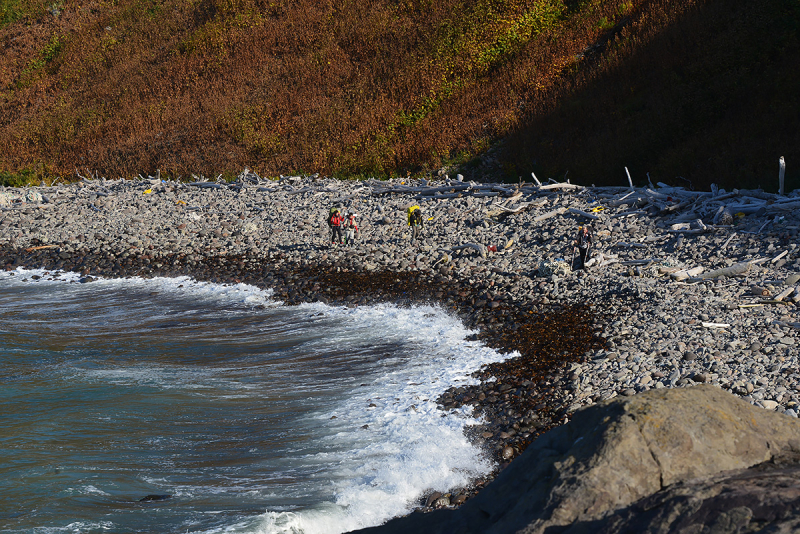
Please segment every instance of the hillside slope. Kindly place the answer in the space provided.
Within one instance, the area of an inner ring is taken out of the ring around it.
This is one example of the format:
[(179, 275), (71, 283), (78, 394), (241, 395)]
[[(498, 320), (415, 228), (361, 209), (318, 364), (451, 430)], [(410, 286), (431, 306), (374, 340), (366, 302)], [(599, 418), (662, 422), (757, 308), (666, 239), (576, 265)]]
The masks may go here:
[(800, 173), (792, 171), (792, 162), (800, 162), (796, 94), (800, 15), (796, 1), (692, 0), (441, 0), (302, 1), (274, 0), (88, 0), (0, 0), (0, 181), (74, 175), (76, 169), (117, 177), (160, 171), (171, 176), (235, 174), (247, 165), (264, 176), (300, 172), (346, 175), (419, 173), (446, 167), (479, 179), (487, 175), (515, 180), (533, 170), (545, 177), (567, 175), (574, 183), (619, 183), (626, 164), (640, 181), (647, 171), (660, 181), (674, 182), (679, 175), (699, 186), (708, 181), (746, 185), (755, 180), (776, 181), (778, 156), (786, 156), (790, 185)]

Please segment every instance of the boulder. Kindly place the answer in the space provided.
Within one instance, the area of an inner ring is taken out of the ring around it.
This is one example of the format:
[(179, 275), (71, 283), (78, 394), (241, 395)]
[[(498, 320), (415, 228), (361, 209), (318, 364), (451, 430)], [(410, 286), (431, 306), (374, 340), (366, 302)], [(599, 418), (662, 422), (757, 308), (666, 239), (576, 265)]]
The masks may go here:
[[(534, 442), (488, 486), (459, 509), (414, 514), (359, 532), (387, 534), (406, 532), (445, 533), (498, 533), (521, 532), (532, 534), (574, 531), (583, 532), (582, 525), (591, 530), (617, 512), (628, 510), (627, 521), (635, 525), (634, 503), (685, 482), (708, 479), (726, 472), (735, 473), (800, 451), (800, 420), (762, 409), (712, 385), (700, 385), (689, 388), (652, 390), (632, 397), (614, 399), (576, 412), (570, 422), (549, 432)], [(722, 512), (732, 514), (730, 521), (745, 522), (747, 498), (731, 500), (736, 510), (720, 511), (713, 520), (720, 520)]]
[(676, 483), (623, 509), (614, 512), (599, 520), (575, 522), (560, 533), (565, 534), (618, 534), (636, 532), (675, 532), (741, 533), (750, 532), (795, 533), (800, 531), (800, 455), (793, 453), (744, 470), (727, 471), (718, 475)]

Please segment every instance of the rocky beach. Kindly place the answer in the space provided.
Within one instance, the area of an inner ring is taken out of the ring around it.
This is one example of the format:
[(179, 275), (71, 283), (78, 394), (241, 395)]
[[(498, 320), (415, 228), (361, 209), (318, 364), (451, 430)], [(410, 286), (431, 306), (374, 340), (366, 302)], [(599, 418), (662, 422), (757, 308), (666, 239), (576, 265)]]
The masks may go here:
[[(471, 404), (486, 424), (473, 428), (471, 438), (497, 459), (499, 472), (546, 431), (568, 422), (583, 406), (653, 390), (708, 384), (721, 388), (760, 408), (797, 418), (800, 401), (798, 338), (800, 196), (740, 190), (697, 192), (660, 184), (643, 187), (582, 187), (565, 183), (486, 184), (441, 175), (432, 180), (342, 181), (314, 176), (294, 176), (268, 181), (245, 169), (236, 182), (174, 182), (152, 177), (130, 180), (90, 179), (47, 187), (0, 190), (0, 267), (8, 271), (21, 267), (76, 271), (84, 284), (98, 277), (186, 275), (220, 283), (242, 282), (274, 290), (274, 298), (289, 304), (318, 301), (352, 307), (386, 300), (403, 306), (434, 302), (460, 318), (484, 343), (515, 355), (480, 371), (481, 386), (453, 387), (438, 400), (443, 411)], [(326, 218), (332, 206), (357, 214), (358, 238), (349, 244), (332, 244)], [(487, 483), (488, 479), (449, 494), (432, 493), (420, 508), (447, 508), (463, 503)], [(582, 225), (591, 225), (594, 240), (586, 270), (575, 270), (574, 239)], [(419, 204), (425, 221), (421, 239), (412, 241), (405, 209)]]

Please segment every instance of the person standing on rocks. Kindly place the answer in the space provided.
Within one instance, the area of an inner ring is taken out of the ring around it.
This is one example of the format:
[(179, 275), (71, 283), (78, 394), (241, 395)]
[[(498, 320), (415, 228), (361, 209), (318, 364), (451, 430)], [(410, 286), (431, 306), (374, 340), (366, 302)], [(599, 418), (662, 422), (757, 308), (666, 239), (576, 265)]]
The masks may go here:
[(338, 243), (343, 244), (342, 229), (342, 225), (344, 221), (344, 217), (342, 216), (339, 208), (332, 208), (330, 214), (328, 222), (331, 229), (331, 243), (334, 244), (337, 242), (337, 235), (338, 237)]
[(354, 242), (356, 234), (359, 232), (358, 226), (356, 220), (356, 214), (351, 212), (347, 214), (346, 219), (344, 223), (345, 233), (345, 244), (351, 244)]
[(590, 227), (584, 226), (579, 228), (578, 235), (575, 244), (577, 246), (579, 254), (579, 259), (577, 269), (585, 270), (585, 262), (590, 249), (593, 243), (593, 239)]
[(417, 240), (419, 236), (423, 223), (423, 219), (419, 205), (414, 205), (408, 208), (408, 224), (412, 229), (412, 240)]

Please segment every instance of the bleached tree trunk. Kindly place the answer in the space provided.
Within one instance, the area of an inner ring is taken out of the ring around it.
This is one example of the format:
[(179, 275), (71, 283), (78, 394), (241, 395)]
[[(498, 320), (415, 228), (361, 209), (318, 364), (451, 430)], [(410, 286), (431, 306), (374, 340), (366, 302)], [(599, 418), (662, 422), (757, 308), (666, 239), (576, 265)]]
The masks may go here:
[(451, 248), (450, 251), (453, 252), (468, 248), (476, 250), (481, 256), (481, 257), (486, 258), (487, 254), (486, 248), (482, 244), (472, 243), (467, 243)]
[(779, 173), (779, 190), (778, 192), (780, 196), (784, 195), (784, 185), (785, 165), (785, 161), (782, 155), (779, 160), (779, 164), (780, 168)]
[(761, 262), (758, 260), (753, 260), (749, 261), (745, 261), (737, 263), (729, 267), (719, 269), (702, 274), (695, 278), (690, 278), (689, 281), (698, 281), (723, 277), (739, 276), (747, 273), (753, 264)]

